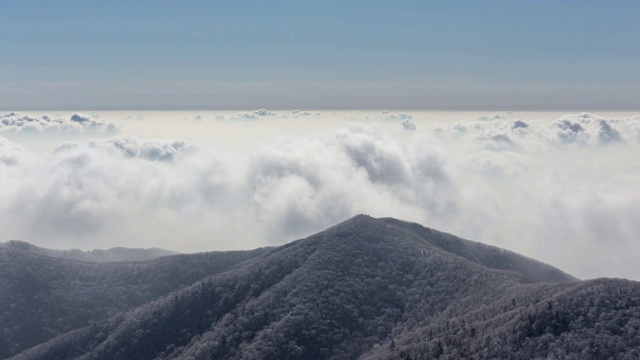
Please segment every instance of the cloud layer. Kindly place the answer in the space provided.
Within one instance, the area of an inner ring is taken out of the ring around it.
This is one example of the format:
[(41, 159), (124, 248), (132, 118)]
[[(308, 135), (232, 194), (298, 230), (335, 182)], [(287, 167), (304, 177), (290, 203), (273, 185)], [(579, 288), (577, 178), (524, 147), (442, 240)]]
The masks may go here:
[(54, 117), (47, 115), (36, 117), (25, 114), (12, 112), (4, 114), (0, 114), (0, 133), (24, 132), (29, 133), (52, 133), (73, 132), (77, 133), (94, 132), (107, 132), (114, 133), (118, 130), (115, 125), (86, 115), (75, 113), (67, 117)]
[(333, 129), (301, 136), (285, 136), (247, 152), (227, 151), (183, 140), (142, 139), (130, 136), (80, 142), (64, 142), (48, 154), (37, 154), (12, 141), (0, 139), (0, 236), (6, 240), (17, 238), (52, 247), (106, 248), (113, 246), (163, 247), (180, 251), (248, 248), (280, 244), (316, 232), (358, 213), (401, 218), (516, 251), (552, 263), (580, 277), (611, 276), (638, 278), (640, 218), (640, 162), (634, 154), (640, 153), (640, 118), (613, 119), (589, 114), (568, 115), (557, 118), (521, 119), (514, 115), (486, 116), (468, 121), (427, 121), (417, 116), (383, 113), (358, 119), (349, 114), (337, 114), (350, 122)]

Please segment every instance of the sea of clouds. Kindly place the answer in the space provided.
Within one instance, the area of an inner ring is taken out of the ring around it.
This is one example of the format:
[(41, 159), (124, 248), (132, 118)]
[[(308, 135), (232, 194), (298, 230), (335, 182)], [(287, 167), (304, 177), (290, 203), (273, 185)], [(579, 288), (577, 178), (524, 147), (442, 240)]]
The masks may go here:
[[(185, 252), (249, 248), (277, 245), (317, 232), (359, 213), (405, 219), (468, 238), (513, 250), (557, 266), (579, 277), (617, 276), (640, 279), (640, 136), (640, 117), (617, 118), (586, 114), (521, 118), (512, 114), (475, 116), (465, 121), (436, 121), (411, 114), (386, 112), (370, 114), (304, 112), (300, 111), (276, 112), (262, 110), (214, 116), (195, 116), (193, 123), (238, 123), (238, 141), (242, 141), (242, 130), (258, 122), (315, 121), (336, 117), (345, 120), (330, 129), (294, 135), (286, 134), (248, 151), (235, 151), (187, 140), (149, 138), (128, 134), (125, 126), (82, 114), (56, 118), (14, 113), (0, 115), (0, 171), (0, 241), (19, 239), (54, 248), (162, 247)], [(28, 133), (31, 144), (46, 132), (84, 134), (83, 138), (62, 139), (52, 150), (44, 153), (32, 150), (16, 133)], [(137, 114), (126, 120), (153, 124), (152, 116)]]
[(4, 133), (74, 133), (97, 132), (107, 132), (116, 133), (118, 129), (116, 125), (103, 121), (98, 118), (75, 113), (67, 117), (43, 115), (38, 117), (14, 112), (4, 114), (0, 114), (0, 135)]

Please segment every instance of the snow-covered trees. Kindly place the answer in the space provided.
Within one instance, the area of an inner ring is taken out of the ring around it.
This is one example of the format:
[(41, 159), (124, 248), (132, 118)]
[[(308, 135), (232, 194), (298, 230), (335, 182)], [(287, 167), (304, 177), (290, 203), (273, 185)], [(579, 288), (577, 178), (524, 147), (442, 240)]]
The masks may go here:
[[(435, 359), (553, 358), (580, 359), (634, 358), (638, 356), (640, 343), (640, 282), (605, 279), (580, 282), (556, 269), (524, 257), (396, 220), (359, 216), (317, 235), (251, 256), (243, 252), (246, 262), (232, 261), (211, 275), (129, 311), (91, 325), (19, 354), (15, 359), (185, 359)], [(206, 274), (213, 259), (200, 255), (182, 255), (181, 259), (158, 273), (181, 283), (190, 281), (184, 274)], [(151, 274), (130, 264), (126, 274), (152, 282)], [(145, 282), (130, 280), (127, 287), (152, 294), (154, 287), (140, 288)], [(123, 283), (110, 282), (115, 289)]]

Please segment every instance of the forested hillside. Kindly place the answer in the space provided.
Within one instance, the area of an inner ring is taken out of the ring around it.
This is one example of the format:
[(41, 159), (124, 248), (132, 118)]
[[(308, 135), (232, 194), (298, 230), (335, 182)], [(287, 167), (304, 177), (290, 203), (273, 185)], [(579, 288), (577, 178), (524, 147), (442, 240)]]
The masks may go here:
[(523, 256), (394, 219), (377, 219), (360, 215), (318, 234), (263, 253), (249, 261), (237, 263), (228, 270), (194, 281), (188, 286), (128, 311), (75, 330), (17, 355), (13, 359), (379, 359), (496, 359), (564, 358), (569, 359), (633, 359), (640, 356), (640, 284), (632, 281), (607, 279), (580, 281), (554, 268)]
[(225, 271), (242, 262), (268, 251), (268, 249), (238, 252), (218, 252), (171, 256), (144, 262), (97, 263), (76, 261), (39, 255), (8, 247), (0, 247), (0, 360), (61, 334), (87, 325), (91, 322), (110, 317), (182, 288), (210, 275)]
[(164, 249), (154, 248), (143, 249), (141, 248), (128, 248), (118, 247), (105, 250), (97, 249), (89, 251), (83, 251), (78, 249), (64, 250), (42, 248), (24, 241), (16, 240), (11, 240), (4, 243), (0, 243), (0, 247), (6, 247), (18, 251), (41, 255), (81, 261), (98, 262), (129, 261), (144, 261), (170, 255), (177, 255), (178, 253)]

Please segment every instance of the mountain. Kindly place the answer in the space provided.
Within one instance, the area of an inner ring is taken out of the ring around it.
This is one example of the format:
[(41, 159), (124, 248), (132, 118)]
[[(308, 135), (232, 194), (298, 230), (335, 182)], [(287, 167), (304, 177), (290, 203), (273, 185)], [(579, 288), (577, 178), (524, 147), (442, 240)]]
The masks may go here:
[(261, 253), (251, 258), (135, 308), (76, 329), (18, 354), (11, 359), (432, 359), (524, 359), (547, 358), (578, 359), (635, 359), (640, 352), (640, 283), (616, 279), (580, 281), (557, 269), (514, 253), (462, 239), (415, 224), (392, 219), (377, 219), (360, 215), (320, 233)]
[(82, 261), (95, 262), (132, 261), (142, 261), (154, 259), (159, 257), (178, 254), (177, 252), (156, 248), (140, 249), (142, 248), (128, 248), (118, 247), (105, 250), (96, 249), (89, 251), (83, 251), (78, 249), (64, 250), (51, 249), (39, 247), (24, 241), (16, 240), (11, 240), (4, 243), (0, 243), (0, 247), (6, 247), (14, 250), (53, 257)]
[(520, 273), (540, 282), (562, 282), (577, 281), (578, 279), (556, 268), (533, 259), (528, 258), (522, 255), (499, 248), (481, 243), (462, 239), (455, 236), (432, 229), (426, 228), (418, 224), (389, 218), (380, 219), (389, 225), (401, 228), (405, 231), (409, 232), (434, 246), (452, 254), (454, 254), (481, 265), (489, 268), (514, 271)]
[(227, 270), (270, 250), (266, 248), (251, 251), (221, 252), (169, 256), (142, 262), (119, 262), (105, 263), (85, 262), (49, 256), (11, 246), (0, 247), (0, 322), (0, 359), (4, 359), (11, 355), (72, 330), (86, 326), (95, 321), (104, 319), (144, 304), (212, 275)]

